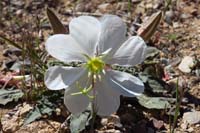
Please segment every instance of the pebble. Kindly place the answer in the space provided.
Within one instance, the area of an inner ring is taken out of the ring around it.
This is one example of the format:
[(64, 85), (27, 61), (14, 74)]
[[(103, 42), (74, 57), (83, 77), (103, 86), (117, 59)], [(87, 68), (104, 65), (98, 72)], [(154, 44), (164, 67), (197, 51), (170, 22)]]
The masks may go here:
[(169, 24), (172, 24), (172, 20), (173, 20), (175, 14), (174, 13), (171, 9), (170, 11), (166, 11), (165, 17), (165, 21)]
[(141, 0), (132, 0), (130, 1), (134, 4), (141, 2)]
[(57, 116), (60, 116), (61, 114), (61, 109), (60, 108), (56, 108), (56, 110), (55, 111)]
[(179, 126), (184, 130), (186, 130), (188, 126), (188, 123), (186, 122), (183, 123)]
[(102, 118), (101, 120), (101, 124), (104, 126), (106, 126), (108, 122), (108, 118)]
[(187, 131), (190, 133), (194, 131), (194, 130), (191, 126)]
[(183, 114), (183, 121), (188, 123), (189, 124), (196, 124), (200, 123), (200, 111), (195, 111), (193, 112), (187, 112)]
[(100, 4), (98, 7), (99, 11), (102, 13), (103, 13), (110, 9), (111, 8), (111, 4), (109, 3), (103, 3), (105, 4)]
[(173, 28), (179, 28), (180, 26), (181, 25), (177, 22), (173, 22)]
[(20, 9), (16, 11), (16, 15), (20, 17), (22, 17), (23, 11), (24, 10)]
[(75, 10), (75, 11), (84, 12), (85, 8), (85, 4), (84, 3), (80, 3), (76, 5)]
[(127, 2), (118, 2), (116, 8), (118, 10), (124, 10), (122, 11), (128, 10), (129, 6), (129, 3)]
[(108, 122), (107, 125), (111, 127), (114, 126), (115, 127), (122, 128), (123, 126), (121, 123), (119, 116), (115, 115), (110, 115), (112, 116), (108, 118)]
[(24, 105), (20, 110), (19, 114), (21, 115), (19, 116), (25, 116), (29, 111), (33, 109), (32, 105), (31, 107), (30, 104), (24, 104)]
[(185, 56), (182, 60), (178, 67), (179, 70), (185, 73), (190, 73), (191, 71), (191, 67), (195, 66), (194, 65), (194, 61), (193, 58), (189, 56)]

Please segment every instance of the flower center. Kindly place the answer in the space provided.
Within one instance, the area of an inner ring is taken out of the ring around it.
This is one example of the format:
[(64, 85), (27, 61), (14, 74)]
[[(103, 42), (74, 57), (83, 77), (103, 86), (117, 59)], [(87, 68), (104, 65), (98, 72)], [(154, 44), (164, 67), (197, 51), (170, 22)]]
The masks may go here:
[(102, 71), (105, 65), (105, 64), (102, 60), (101, 58), (97, 57), (92, 57), (94, 58), (90, 58), (87, 63), (86, 65), (89, 71), (90, 72), (96, 74)]

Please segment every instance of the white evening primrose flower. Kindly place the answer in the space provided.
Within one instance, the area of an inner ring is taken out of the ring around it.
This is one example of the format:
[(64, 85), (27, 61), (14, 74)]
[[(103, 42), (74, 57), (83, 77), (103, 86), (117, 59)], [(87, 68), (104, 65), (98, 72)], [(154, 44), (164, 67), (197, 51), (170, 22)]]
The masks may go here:
[[(57, 34), (48, 38), (45, 45), (49, 54), (55, 58), (66, 63), (74, 61), (80, 61), (83, 63), (82, 67), (69, 67), (55, 66), (48, 69), (45, 75), (45, 85), (51, 90), (59, 90), (65, 88), (64, 102), (69, 111), (75, 114), (82, 112), (87, 108), (91, 100), (90, 96), (94, 96), (95, 109), (96, 109), (98, 115), (103, 116), (107, 116), (116, 111), (120, 104), (120, 95), (131, 97), (140, 95), (145, 90), (142, 81), (128, 73), (112, 70), (109, 66), (114, 64), (122, 66), (133, 66), (141, 62), (145, 59), (146, 45), (142, 38), (138, 36), (133, 36), (126, 40), (126, 26), (118, 16), (112, 15), (105, 15), (99, 19), (89, 16), (82, 16), (72, 19), (69, 25), (69, 29), (70, 33), (66, 35), (62, 34)], [(95, 80), (90, 79), (92, 76)], [(94, 88), (90, 88), (92, 84)], [(75, 95), (79, 93), (82, 95)]]

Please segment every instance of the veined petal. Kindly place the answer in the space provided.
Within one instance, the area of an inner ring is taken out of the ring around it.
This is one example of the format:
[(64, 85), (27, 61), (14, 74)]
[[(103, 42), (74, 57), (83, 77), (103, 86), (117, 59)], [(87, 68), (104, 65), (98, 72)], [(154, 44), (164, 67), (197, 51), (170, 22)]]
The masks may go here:
[(112, 59), (108, 60), (109, 64), (116, 64), (124, 66), (133, 66), (142, 62), (143, 61), (144, 61), (146, 54), (146, 48), (147, 48), (146, 44), (142, 38), (138, 36), (134, 36), (130, 38), (125, 42), (123, 43), (121, 47), (119, 47), (119, 48), (113, 56)]
[(59, 90), (64, 88), (68, 89), (68, 87), (76, 81), (86, 73), (86, 71), (85, 69), (76, 67), (77, 68), (72, 67), (68, 67), (54, 66), (55, 67), (50, 67), (45, 74), (45, 76), (44, 81), (46, 86), (51, 90)]
[[(65, 90), (64, 102), (69, 111), (73, 114), (77, 114), (82, 112), (88, 107), (90, 100), (88, 96), (83, 94), (81, 94), (73, 95), (73, 94), (81, 91), (81, 89), (86, 88), (88, 88), (91, 84), (91, 79), (87, 77), (87, 73), (83, 74), (77, 81), (78, 82), (75, 82), (69, 87), (70, 88)], [(87, 93), (90, 94), (90, 92)]]
[(86, 51), (88, 55), (93, 56), (95, 52), (97, 43), (99, 37), (100, 31), (100, 26), (101, 26), (99, 21), (95, 18), (90, 16), (82, 16), (72, 19), (69, 25), (70, 34), (80, 45), (81, 43), (82, 48)]
[(110, 88), (110, 87), (107, 83), (103, 77), (102, 80), (103, 81), (98, 81), (95, 83), (95, 87), (94, 88), (96, 92), (95, 99), (94, 104), (95, 102), (95, 110), (96, 110), (98, 115), (103, 116), (108, 116), (115, 112), (116, 112), (120, 105), (120, 95), (117, 90), (116, 92), (115, 90)]
[(118, 91), (121, 95), (129, 97), (132, 97), (137, 96), (143, 93), (144, 89), (144, 85), (142, 81), (136, 77), (131, 75), (132, 74), (130, 74), (123, 72), (112, 70), (108, 70), (110, 71), (106, 71), (106, 73), (105, 78), (107, 82), (113, 90)]
[(107, 50), (112, 48), (112, 52), (108, 53), (112, 55), (120, 46), (125, 40), (126, 39), (125, 34), (126, 36), (126, 26), (125, 24), (120, 17), (113, 15), (105, 15), (100, 19), (101, 25), (101, 30), (100, 39), (98, 45), (98, 52), (101, 53), (102, 53)]
[(79, 61), (85, 61), (85, 56), (84, 58), (83, 54), (87, 54), (75, 40), (69, 35), (60, 34), (56, 34), (48, 38), (46, 44), (45, 43), (46, 49), (50, 55), (59, 60), (64, 62)]

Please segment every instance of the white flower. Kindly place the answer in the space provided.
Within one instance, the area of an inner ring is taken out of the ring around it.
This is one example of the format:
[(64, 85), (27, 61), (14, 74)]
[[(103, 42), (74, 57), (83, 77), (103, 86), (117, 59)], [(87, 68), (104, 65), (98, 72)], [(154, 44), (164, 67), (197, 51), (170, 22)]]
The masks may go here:
[(126, 40), (126, 26), (119, 17), (112, 15), (105, 15), (99, 19), (89, 16), (81, 16), (72, 20), (69, 25), (70, 35), (59, 34), (49, 37), (45, 45), (48, 53), (57, 59), (66, 63), (73, 61), (80, 61), (84, 63), (83, 67), (67, 67), (55, 66), (49, 68), (45, 75), (45, 83), (48, 88), (52, 90), (59, 90), (65, 88), (64, 102), (67, 108), (74, 114), (82, 112), (87, 108), (91, 99), (86, 95), (71, 95), (75, 93), (80, 92), (81, 88), (90, 88), (90, 85), (93, 84), (91, 78), (89, 78), (88, 73), (94, 72), (95, 78), (94, 88), (89, 92), (90, 96), (94, 94), (95, 103), (98, 115), (107, 116), (116, 111), (120, 104), (120, 95), (131, 97), (139, 95), (144, 91), (144, 85), (139, 79), (127, 73), (114, 70), (107, 68), (108, 64), (115, 64), (123, 66), (132, 66), (142, 62), (145, 57), (146, 45), (142, 38), (138, 36), (134, 36)]

